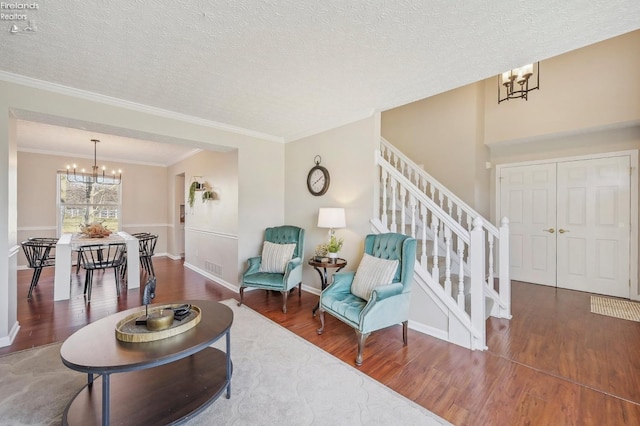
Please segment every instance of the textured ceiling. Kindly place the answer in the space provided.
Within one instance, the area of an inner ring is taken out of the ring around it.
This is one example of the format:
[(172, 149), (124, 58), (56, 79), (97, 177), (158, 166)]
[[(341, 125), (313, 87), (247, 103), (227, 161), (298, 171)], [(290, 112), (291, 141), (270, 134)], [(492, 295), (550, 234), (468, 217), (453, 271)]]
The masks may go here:
[[(38, 0), (38, 10), (25, 12), (38, 31), (9, 34), (9, 21), (1, 21), (0, 79), (15, 74), (175, 112), (261, 134), (267, 138), (288, 141), (368, 116), (374, 111), (392, 108), (498, 74), (506, 69), (550, 57), (640, 28), (640, 0), (539, 0), (535, 1), (403, 0), (259, 0), (194, 1), (180, 0), (118, 0), (52, 1)], [(21, 30), (26, 23), (17, 22)]]

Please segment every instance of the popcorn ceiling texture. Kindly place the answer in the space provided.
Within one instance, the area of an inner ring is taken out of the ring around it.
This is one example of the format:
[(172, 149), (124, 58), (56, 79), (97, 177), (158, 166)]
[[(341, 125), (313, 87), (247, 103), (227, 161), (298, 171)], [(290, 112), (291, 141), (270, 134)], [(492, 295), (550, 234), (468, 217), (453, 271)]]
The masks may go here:
[(138, 103), (290, 140), (368, 116), (374, 111), (392, 108), (498, 74), (509, 68), (550, 57), (640, 28), (640, 2), (636, 0), (573, 0), (505, 1), (365, 0), (355, 1), (245, 0), (208, 1), (164, 0), (151, 2), (122, 0), (52, 1), (39, 0), (39, 10), (26, 12), (36, 22), (37, 32), (9, 34), (10, 21), (0, 21), (2, 52), (0, 70)]

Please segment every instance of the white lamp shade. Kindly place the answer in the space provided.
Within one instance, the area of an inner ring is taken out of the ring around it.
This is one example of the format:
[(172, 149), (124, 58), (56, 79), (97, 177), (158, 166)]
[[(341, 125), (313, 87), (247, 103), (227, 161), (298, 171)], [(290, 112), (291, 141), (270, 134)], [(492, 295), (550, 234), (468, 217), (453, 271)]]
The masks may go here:
[(345, 211), (344, 208), (320, 208), (318, 216), (318, 222), (317, 226), (321, 228), (342, 228), (346, 227)]

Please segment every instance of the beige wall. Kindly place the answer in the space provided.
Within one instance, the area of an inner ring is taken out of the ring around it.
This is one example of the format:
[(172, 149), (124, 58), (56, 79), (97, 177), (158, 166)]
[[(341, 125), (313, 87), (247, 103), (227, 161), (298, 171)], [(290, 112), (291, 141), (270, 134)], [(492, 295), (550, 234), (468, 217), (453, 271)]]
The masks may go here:
[[(312, 136), (286, 144), (285, 181), (285, 223), (305, 228), (305, 263), (313, 254), (316, 246), (328, 239), (328, 229), (316, 227), (319, 207), (341, 207), (345, 209), (347, 228), (335, 230), (337, 236), (344, 239), (344, 244), (339, 256), (347, 259), (348, 265), (344, 270), (355, 270), (362, 255), (364, 237), (371, 232), (370, 220), (374, 209), (373, 193), (377, 178), (377, 171), (374, 161), (373, 151), (378, 144), (379, 134), (379, 115)], [(309, 193), (306, 182), (309, 171), (314, 165), (314, 158), (317, 154), (322, 157), (321, 165), (327, 168), (330, 174), (330, 187), (323, 196), (314, 196)], [(321, 289), (318, 275), (309, 265), (303, 268), (303, 282), (305, 286), (317, 290)]]
[(512, 100), (497, 105), (497, 79), (489, 79), (484, 81), (486, 122), (485, 131), (485, 143), (490, 146), (499, 144), (530, 141), (534, 143), (541, 138), (584, 131), (590, 129), (594, 130), (620, 123), (638, 121), (640, 117), (640, 80), (637, 73), (640, 68), (640, 30), (630, 33), (552, 58), (540, 62), (540, 89), (531, 93), (528, 101)]
[(489, 174), (484, 165), (488, 158), (488, 152), (482, 141), (483, 118), (482, 109), (478, 106), (484, 104), (483, 92), (478, 84), (471, 84), (433, 97), (390, 110), (382, 112), (382, 135), (391, 143), (454, 193), (466, 203), (482, 213), (488, 214)]

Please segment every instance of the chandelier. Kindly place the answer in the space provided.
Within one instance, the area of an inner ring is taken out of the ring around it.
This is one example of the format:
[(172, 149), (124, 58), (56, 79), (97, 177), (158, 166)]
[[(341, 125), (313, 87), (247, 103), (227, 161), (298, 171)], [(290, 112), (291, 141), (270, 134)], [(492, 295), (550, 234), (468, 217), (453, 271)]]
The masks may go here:
[(110, 175), (106, 173), (106, 166), (103, 165), (100, 169), (97, 165), (97, 145), (100, 141), (96, 139), (91, 139), (94, 145), (94, 163), (91, 172), (87, 172), (84, 168), (78, 172), (76, 169), (76, 164), (66, 166), (66, 171), (67, 181), (78, 183), (97, 183), (103, 185), (119, 185), (121, 182), (121, 176), (122, 172), (120, 169), (116, 174), (116, 170), (112, 170)]
[[(528, 93), (533, 90), (539, 89), (539, 62), (533, 64), (529, 64), (505, 72), (498, 76), (498, 103), (511, 99), (528, 99)], [(529, 83), (535, 81), (535, 86), (531, 87)]]

